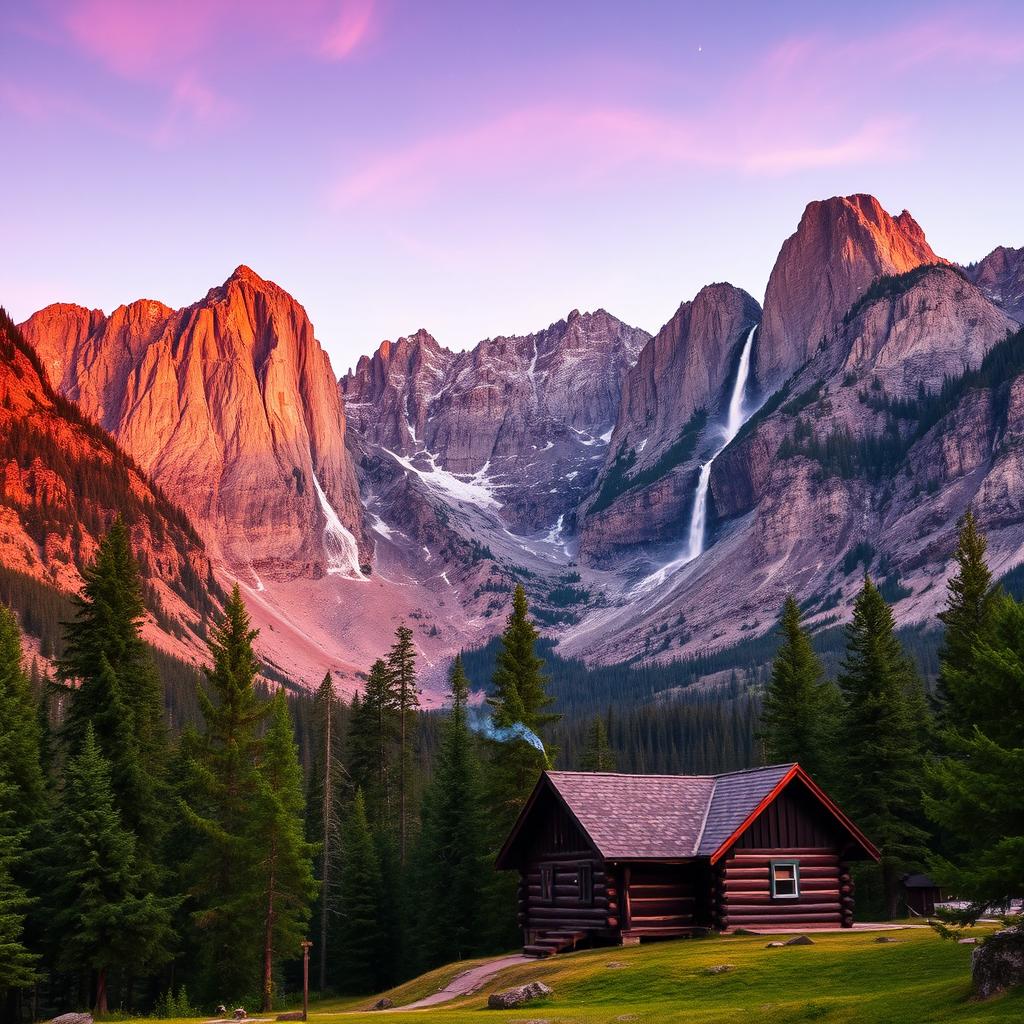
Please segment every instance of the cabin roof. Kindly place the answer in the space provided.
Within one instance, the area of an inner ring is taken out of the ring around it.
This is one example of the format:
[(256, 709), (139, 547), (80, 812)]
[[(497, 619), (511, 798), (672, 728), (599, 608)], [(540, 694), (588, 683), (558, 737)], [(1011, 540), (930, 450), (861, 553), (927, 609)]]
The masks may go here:
[(708, 776), (640, 775), (554, 771), (544, 773), (497, 860), (499, 867), (507, 864), (509, 854), (540, 793), (550, 786), (589, 838), (599, 854), (606, 860), (674, 860), (705, 856), (715, 862), (793, 779), (798, 777), (869, 857), (878, 858), (877, 850), (797, 764), (785, 764)]

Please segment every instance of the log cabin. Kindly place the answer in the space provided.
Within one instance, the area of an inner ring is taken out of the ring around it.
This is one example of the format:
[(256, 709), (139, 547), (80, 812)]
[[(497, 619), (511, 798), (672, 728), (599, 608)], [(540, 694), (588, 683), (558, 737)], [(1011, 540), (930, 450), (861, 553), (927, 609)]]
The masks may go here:
[(548, 771), (542, 775), (498, 856), (496, 868), (519, 871), (519, 918), (527, 955), (542, 956), (577, 946), (622, 943), (748, 928), (758, 930), (853, 926), (854, 888), (848, 864), (855, 860), (879, 859), (879, 851), (797, 764), (785, 764), (711, 776), (664, 776)]

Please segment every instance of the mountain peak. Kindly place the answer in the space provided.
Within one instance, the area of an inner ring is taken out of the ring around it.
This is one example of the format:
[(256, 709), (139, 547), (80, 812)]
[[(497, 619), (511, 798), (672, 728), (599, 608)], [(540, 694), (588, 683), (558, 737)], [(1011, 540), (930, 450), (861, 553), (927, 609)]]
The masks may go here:
[(763, 324), (756, 355), (757, 378), (766, 383), (778, 383), (815, 353), (822, 340), (831, 333), (852, 304), (875, 279), (882, 275), (901, 274), (923, 264), (947, 262), (934, 253), (919, 225), (906, 209), (893, 218), (871, 194), (856, 194), (813, 201), (806, 206), (796, 231), (783, 244), (766, 289)]

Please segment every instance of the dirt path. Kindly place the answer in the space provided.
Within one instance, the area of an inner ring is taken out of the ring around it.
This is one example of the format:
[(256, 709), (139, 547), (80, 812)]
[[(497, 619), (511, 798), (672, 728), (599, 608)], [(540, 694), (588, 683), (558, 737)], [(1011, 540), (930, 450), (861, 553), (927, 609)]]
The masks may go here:
[(531, 958), (518, 954), (500, 958), (469, 969), (455, 976), (445, 988), (417, 1001), (385, 1012), (401, 1012), (434, 1006), (477, 991), (494, 975), (505, 968), (528, 962), (535, 962)]

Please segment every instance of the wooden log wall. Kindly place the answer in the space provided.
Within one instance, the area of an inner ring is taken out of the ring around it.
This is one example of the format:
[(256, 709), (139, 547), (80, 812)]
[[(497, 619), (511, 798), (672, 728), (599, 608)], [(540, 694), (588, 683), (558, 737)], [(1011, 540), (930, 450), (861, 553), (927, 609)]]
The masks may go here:
[[(850, 926), (853, 922), (853, 884), (848, 870), (833, 847), (791, 847), (787, 848), (736, 848), (717, 865), (714, 908), (715, 923), (719, 929), (780, 925), (812, 924), (826, 926)], [(771, 896), (770, 865), (771, 860), (793, 860), (799, 863), (799, 897), (778, 899)]]
[(635, 865), (630, 868), (628, 887), (629, 918), (626, 926), (631, 933), (654, 935), (684, 931), (694, 926), (696, 909), (700, 895), (696, 890), (693, 868), (689, 865)]
[[(602, 861), (590, 859), (585, 855), (580, 857), (544, 861), (552, 866), (552, 897), (550, 901), (542, 899), (540, 863), (531, 863), (521, 878), (519, 893), (519, 924), (530, 934), (548, 931), (600, 931), (619, 928), (619, 893), (613, 875), (606, 872)], [(589, 864), (592, 872), (592, 898), (582, 903), (579, 896), (579, 866), (585, 863)]]

